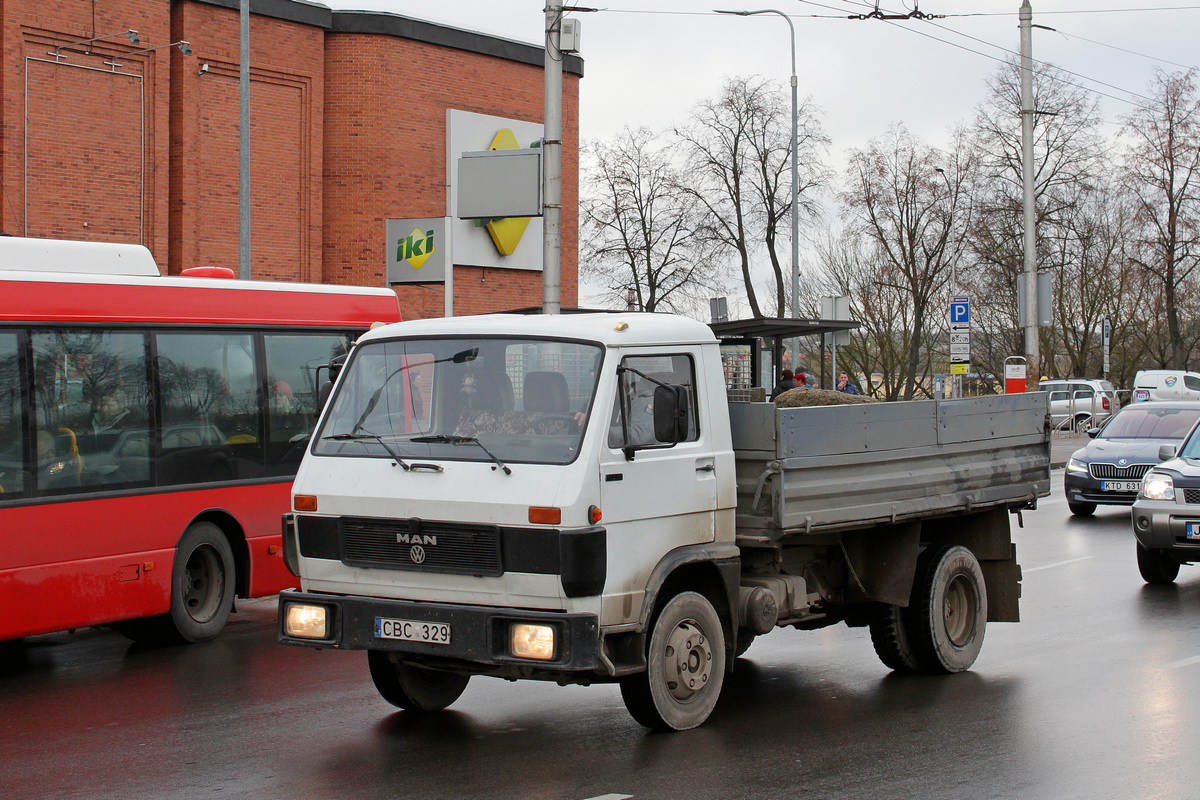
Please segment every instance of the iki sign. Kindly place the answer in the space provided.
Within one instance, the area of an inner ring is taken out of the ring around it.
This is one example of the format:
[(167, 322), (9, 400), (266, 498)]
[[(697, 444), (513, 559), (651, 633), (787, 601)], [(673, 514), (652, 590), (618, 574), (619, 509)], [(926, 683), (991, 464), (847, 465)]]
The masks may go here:
[(448, 250), (447, 241), (447, 218), (390, 219), (386, 221), (387, 284), (445, 282)]

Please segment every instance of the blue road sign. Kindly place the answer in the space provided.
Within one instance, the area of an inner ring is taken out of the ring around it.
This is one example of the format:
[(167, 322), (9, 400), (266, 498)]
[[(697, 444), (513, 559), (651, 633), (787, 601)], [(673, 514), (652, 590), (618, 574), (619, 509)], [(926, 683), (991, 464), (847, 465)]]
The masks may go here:
[(953, 298), (950, 304), (950, 324), (969, 324), (969, 302), (968, 298), (962, 297)]

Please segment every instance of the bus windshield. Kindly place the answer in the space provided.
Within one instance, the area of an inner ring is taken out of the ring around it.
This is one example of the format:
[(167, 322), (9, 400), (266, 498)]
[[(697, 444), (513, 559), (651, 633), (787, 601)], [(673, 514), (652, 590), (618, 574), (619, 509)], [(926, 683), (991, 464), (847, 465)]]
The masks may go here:
[(312, 450), (317, 455), (369, 456), (399, 459), (467, 460), (488, 462), (566, 464), (577, 458), (585, 421), (593, 402), (603, 351), (597, 344), (571, 341), (516, 338), (465, 338), (380, 340), (359, 346), (347, 368)]

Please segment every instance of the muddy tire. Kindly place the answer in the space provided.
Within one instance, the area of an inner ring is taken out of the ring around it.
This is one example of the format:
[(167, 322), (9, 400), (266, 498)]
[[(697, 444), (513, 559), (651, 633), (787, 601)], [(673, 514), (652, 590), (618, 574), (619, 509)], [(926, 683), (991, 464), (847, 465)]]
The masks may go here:
[(720, 618), (707, 598), (695, 592), (682, 592), (667, 601), (653, 622), (647, 648), (647, 667), (644, 672), (622, 679), (620, 684), (622, 696), (627, 708), (636, 721), (655, 730), (677, 731), (695, 728), (707, 719), (716, 705), (724, 681), (726, 661), (726, 644)]
[(981, 568), (973, 553), (962, 545), (926, 549), (919, 559), (910, 606), (904, 611), (905, 625), (916, 661), (922, 671), (933, 673), (953, 673), (969, 669), (976, 659), (983, 643), (987, 617), (986, 589)]
[(368, 665), (374, 685), (384, 699), (393, 705), (409, 711), (438, 711), (447, 708), (461, 696), (468, 684), (470, 676), (428, 669), (392, 660), (385, 651), (368, 651)]
[(913, 648), (905, 620), (905, 609), (899, 606), (881, 603), (873, 612), (869, 621), (871, 638), (876, 654), (884, 665), (898, 672), (912, 672), (920, 670), (921, 666)]

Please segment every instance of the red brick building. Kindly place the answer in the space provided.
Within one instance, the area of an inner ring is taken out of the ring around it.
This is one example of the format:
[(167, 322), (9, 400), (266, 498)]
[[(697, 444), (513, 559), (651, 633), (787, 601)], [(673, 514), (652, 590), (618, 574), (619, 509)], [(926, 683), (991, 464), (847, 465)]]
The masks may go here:
[[(3, 0), (0, 9), (0, 230), (11, 235), (146, 244), (166, 273), (201, 265), (239, 265), (239, 0)], [(543, 55), (540, 47), (390, 14), (333, 11), (322, 5), (284, 0), (253, 0), (251, 7), (251, 273), (253, 278), (383, 286), (385, 279), (385, 219), (448, 216), (448, 111), (462, 111), (539, 124), (543, 113)], [(577, 304), (578, 100), (582, 61), (569, 56), (564, 63), (562, 305)], [(458, 265), (454, 271), (454, 313), (463, 314), (541, 304), (541, 271)], [(440, 285), (396, 287), (408, 317), (441, 316), (445, 304)], [(192, 53), (163, 45), (187, 41)]]

